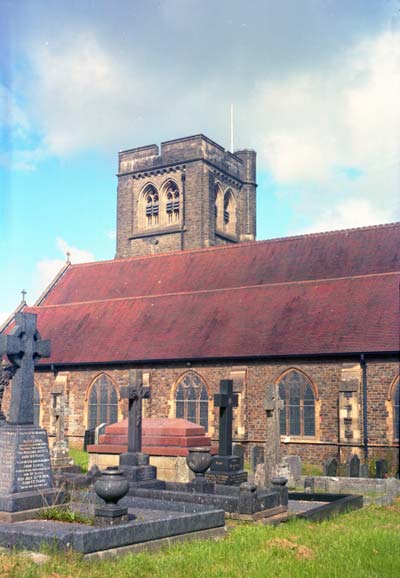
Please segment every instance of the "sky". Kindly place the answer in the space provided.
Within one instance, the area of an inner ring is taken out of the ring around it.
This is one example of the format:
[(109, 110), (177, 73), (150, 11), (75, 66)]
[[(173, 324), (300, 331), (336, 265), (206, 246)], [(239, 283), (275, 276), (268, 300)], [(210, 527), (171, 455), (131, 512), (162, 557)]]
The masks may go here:
[(118, 151), (200, 133), (230, 148), (230, 106), (234, 111), (234, 148), (254, 148), (257, 152), (257, 239), (400, 221), (400, 0), (117, 0), (0, 0), (0, 261), (3, 265), (0, 283), (0, 323), (15, 309), (25, 288), (27, 304), (32, 304), (65, 262), (67, 250), (73, 263), (114, 258)]

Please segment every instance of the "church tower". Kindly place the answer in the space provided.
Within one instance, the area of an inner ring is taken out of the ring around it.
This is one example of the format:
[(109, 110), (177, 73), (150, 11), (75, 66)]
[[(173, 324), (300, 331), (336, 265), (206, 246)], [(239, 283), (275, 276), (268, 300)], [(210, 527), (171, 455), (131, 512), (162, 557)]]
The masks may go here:
[(202, 134), (161, 143), (161, 151), (156, 144), (119, 152), (117, 222), (117, 258), (168, 252), (255, 240), (256, 230), (256, 153), (251, 150), (236, 151), (234, 155)]

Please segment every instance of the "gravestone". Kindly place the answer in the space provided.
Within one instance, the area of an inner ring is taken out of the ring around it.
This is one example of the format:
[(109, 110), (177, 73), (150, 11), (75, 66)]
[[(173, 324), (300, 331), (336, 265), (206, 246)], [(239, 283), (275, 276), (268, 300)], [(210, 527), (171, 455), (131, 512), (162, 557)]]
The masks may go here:
[(244, 447), (240, 444), (234, 444), (233, 447), (233, 454), (234, 456), (239, 458), (240, 462), (240, 469), (243, 469), (244, 467), (244, 456), (245, 452)]
[(383, 478), (387, 477), (388, 469), (388, 465), (387, 460), (383, 459), (379, 459), (381, 460), (376, 460), (376, 478)]
[(48, 444), (47, 431), (34, 425), (33, 399), (34, 393), (34, 367), (41, 357), (50, 357), (50, 342), (41, 339), (36, 327), (36, 314), (18, 312), (15, 317), (15, 325), (10, 334), (0, 336), (0, 357), (6, 355), (15, 369), (11, 389), (11, 396), (8, 421), (0, 427), (0, 445), (1, 457), (0, 480), (0, 519), (12, 521), (23, 518), (27, 510), (34, 510), (53, 503), (61, 494), (53, 489), (53, 478)]
[(219, 408), (219, 451), (218, 455), (214, 457), (210, 468), (206, 475), (206, 479), (214, 482), (218, 484), (229, 485), (239, 485), (247, 480), (247, 473), (241, 467), (240, 458), (233, 455), (232, 444), (233, 408), (238, 406), (238, 395), (233, 392), (233, 380), (221, 380), (220, 385), (220, 393), (214, 396), (214, 406)]
[(279, 413), (283, 408), (283, 401), (279, 398), (278, 386), (275, 384), (267, 384), (264, 402), (264, 408), (266, 412), (266, 433), (265, 456), (265, 465), (264, 469), (265, 475), (265, 485), (269, 484), (273, 478), (280, 474), (280, 467), (282, 464), (282, 454), (280, 444), (280, 426)]
[(289, 477), (295, 481), (299, 481), (301, 479), (302, 465), (301, 459), (300, 456), (294, 455), (289, 455), (284, 458), (284, 459), (288, 467), (289, 473)]
[(347, 477), (356, 477), (356, 478), (360, 477), (360, 461), (359, 457), (355, 454), (352, 454), (348, 459), (346, 465), (346, 469)]
[(51, 461), (53, 468), (67, 470), (75, 469), (73, 460), (69, 455), (68, 443), (65, 434), (65, 416), (66, 412), (64, 392), (63, 387), (56, 383), (51, 391), (51, 413), (53, 421), (55, 433), (55, 440), (51, 452)]
[(337, 458), (335, 457), (330, 457), (326, 462), (324, 466), (324, 475), (327, 476), (332, 477), (336, 477), (338, 473), (338, 468), (339, 464)]
[(0, 426), (6, 421), (6, 417), (2, 409), (2, 405), (3, 397), (5, 390), (8, 386), (15, 372), (13, 364), (7, 364), (4, 358), (0, 366)]
[(250, 457), (250, 466), (252, 471), (255, 472), (258, 465), (264, 464), (265, 460), (264, 454), (265, 454), (264, 446), (254, 446), (251, 448)]
[(84, 438), (83, 449), (86, 453), (88, 445), (93, 445), (95, 442), (95, 428), (92, 428), (84, 431)]
[(161, 487), (163, 483), (156, 479), (156, 467), (149, 464), (150, 456), (142, 452), (142, 400), (150, 398), (150, 387), (143, 387), (143, 375), (141, 370), (130, 370), (129, 375), (130, 383), (126, 386), (121, 388), (121, 399), (128, 399), (128, 452), (120, 454), (119, 462), (120, 468), (123, 472), (131, 485), (140, 486), (148, 488), (152, 488)]

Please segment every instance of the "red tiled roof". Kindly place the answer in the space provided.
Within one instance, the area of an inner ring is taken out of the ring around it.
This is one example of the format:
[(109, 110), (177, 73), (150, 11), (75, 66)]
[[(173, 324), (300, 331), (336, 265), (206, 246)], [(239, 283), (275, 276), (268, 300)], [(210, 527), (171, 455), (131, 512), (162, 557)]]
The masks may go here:
[(42, 363), (65, 364), (185, 359), (230, 358), (364, 352), (397, 352), (399, 345), (399, 290), (400, 272), (330, 280), (323, 280), (266, 285), (131, 298), (127, 298), (31, 308), (27, 310), (38, 314), (38, 326), (42, 337), (52, 340), (52, 355)]
[(396, 271), (400, 271), (400, 223), (293, 237), (152, 256), (122, 259), (70, 266), (59, 281), (41, 303), (47, 305), (98, 300), (226, 288), (305, 280), (334, 278)]

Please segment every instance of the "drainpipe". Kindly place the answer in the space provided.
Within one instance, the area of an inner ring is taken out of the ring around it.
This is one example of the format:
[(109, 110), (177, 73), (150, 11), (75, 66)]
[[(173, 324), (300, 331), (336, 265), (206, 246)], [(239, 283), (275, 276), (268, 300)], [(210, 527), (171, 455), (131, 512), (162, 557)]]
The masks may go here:
[(182, 219), (180, 237), (180, 250), (184, 251), (184, 237), (185, 219), (186, 205), (185, 192), (186, 194), (185, 186), (186, 176), (185, 172), (182, 172), (181, 178), (182, 184)]
[(362, 381), (363, 403), (363, 434), (364, 452), (364, 456), (366, 462), (368, 458), (368, 408), (367, 385), (367, 364), (365, 354), (360, 354), (360, 363), (362, 371)]

